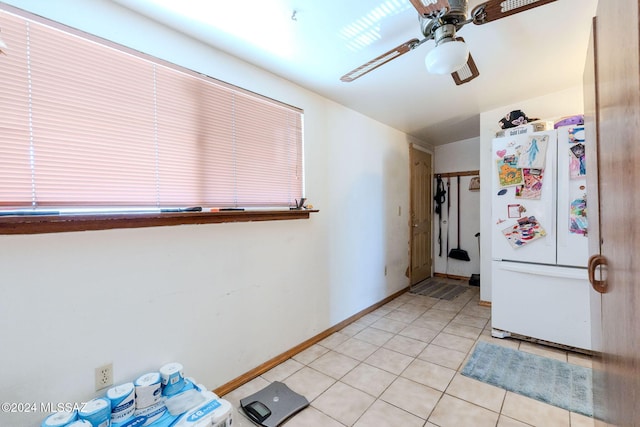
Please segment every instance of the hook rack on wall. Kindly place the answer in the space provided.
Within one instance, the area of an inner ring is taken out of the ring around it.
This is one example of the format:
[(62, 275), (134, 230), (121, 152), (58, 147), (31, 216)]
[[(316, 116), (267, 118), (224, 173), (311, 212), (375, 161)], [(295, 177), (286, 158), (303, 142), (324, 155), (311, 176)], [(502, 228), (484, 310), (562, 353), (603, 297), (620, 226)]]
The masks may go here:
[(467, 176), (475, 176), (479, 175), (480, 171), (478, 170), (470, 170), (472, 171), (451, 172), (434, 174), (434, 177), (438, 177), (438, 176), (442, 178), (450, 177)]

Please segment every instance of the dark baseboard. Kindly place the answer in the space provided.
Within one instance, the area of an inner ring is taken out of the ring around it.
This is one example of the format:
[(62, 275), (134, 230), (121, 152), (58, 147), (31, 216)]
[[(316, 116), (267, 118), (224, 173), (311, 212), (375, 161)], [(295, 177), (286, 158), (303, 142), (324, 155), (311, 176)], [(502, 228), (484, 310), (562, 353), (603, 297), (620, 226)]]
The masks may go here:
[(471, 278), (467, 276), (460, 276), (442, 273), (434, 273), (434, 277), (446, 278), (460, 280), (465, 280), (467, 281)]

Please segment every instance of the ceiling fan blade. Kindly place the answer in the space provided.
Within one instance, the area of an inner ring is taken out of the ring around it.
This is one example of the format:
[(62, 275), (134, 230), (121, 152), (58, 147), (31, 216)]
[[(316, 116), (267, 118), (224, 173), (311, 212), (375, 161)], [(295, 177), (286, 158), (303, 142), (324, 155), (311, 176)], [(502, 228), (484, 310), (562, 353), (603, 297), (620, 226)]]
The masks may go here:
[[(479, 72), (471, 54), (469, 54), (467, 62), (462, 68), (456, 71), (451, 74), (454, 81), (457, 85), (461, 85), (466, 83), (474, 79), (479, 76)], [(464, 39), (461, 37), (457, 37), (456, 40), (464, 42)]]
[(540, 6), (556, 1), (557, 0), (489, 0), (489, 1), (479, 4), (472, 10), (471, 15), (475, 24), (484, 24), (493, 21), (521, 12)]
[(344, 75), (339, 79), (344, 82), (350, 82), (377, 68), (386, 63), (408, 52), (421, 43), (418, 39), (412, 39), (381, 55)]
[(450, 6), (448, 0), (410, 0), (412, 4), (417, 11), (421, 16), (428, 16), (443, 9), (449, 10)]
[(467, 83), (472, 80), (479, 76), (479, 72), (475, 63), (470, 53), (466, 64), (460, 69), (456, 71), (451, 74), (454, 81), (457, 85), (461, 85)]

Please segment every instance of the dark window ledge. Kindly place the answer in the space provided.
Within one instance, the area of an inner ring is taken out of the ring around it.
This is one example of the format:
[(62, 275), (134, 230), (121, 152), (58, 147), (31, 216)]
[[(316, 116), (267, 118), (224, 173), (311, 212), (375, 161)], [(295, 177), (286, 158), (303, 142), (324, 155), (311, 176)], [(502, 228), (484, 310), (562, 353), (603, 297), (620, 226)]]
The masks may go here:
[(0, 219), (0, 235), (21, 234), (34, 234), (98, 230), (135, 228), (197, 224), (283, 220), (308, 219), (311, 213), (319, 210), (301, 210), (275, 211), (240, 211), (218, 212), (194, 212), (139, 214), (107, 214), (85, 215), (40, 216), (5, 217)]

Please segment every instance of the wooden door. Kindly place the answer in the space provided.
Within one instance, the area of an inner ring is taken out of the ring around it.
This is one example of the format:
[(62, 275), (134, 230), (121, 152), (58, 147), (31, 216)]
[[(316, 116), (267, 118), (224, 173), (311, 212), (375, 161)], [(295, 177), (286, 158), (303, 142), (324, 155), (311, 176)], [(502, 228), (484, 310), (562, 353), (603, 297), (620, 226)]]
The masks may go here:
[(410, 190), (411, 194), (410, 209), (410, 284), (413, 285), (431, 276), (432, 266), (432, 210), (433, 206), (432, 187), (432, 155), (412, 146), (410, 150), (410, 163), (411, 175)]
[(640, 406), (637, 399), (640, 394), (640, 282), (640, 226), (638, 219), (640, 200), (638, 193), (640, 186), (640, 45), (638, 0), (600, 0), (597, 13), (597, 70), (599, 134), (599, 191), (601, 253), (607, 262), (606, 273), (607, 287), (601, 298), (602, 310), (602, 356), (594, 366), (594, 392), (596, 396), (595, 414), (597, 425), (636, 426), (640, 421)]

